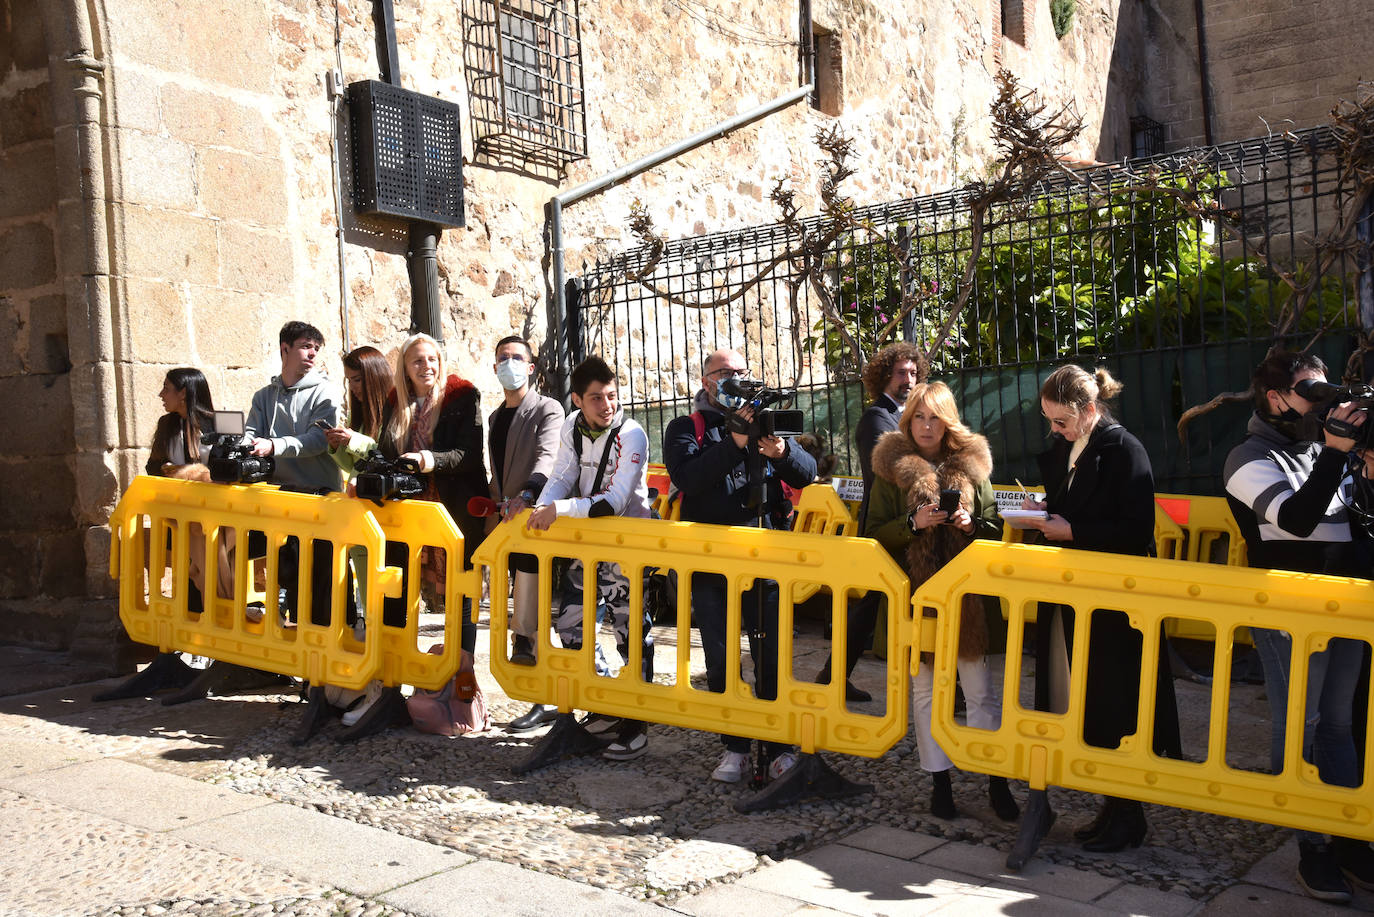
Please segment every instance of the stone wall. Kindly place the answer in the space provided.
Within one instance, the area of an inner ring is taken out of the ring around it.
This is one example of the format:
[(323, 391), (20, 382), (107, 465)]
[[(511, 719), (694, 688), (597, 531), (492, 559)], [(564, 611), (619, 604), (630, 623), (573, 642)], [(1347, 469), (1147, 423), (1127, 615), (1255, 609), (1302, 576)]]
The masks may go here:
[[(1360, 80), (1374, 79), (1370, 50), (1374, 43), (1374, 17), (1364, 0), (1214, 0), (1205, 4), (1203, 26), (1211, 98), (1212, 140), (1218, 143), (1320, 124), (1340, 98), (1354, 98)], [(1205, 143), (1203, 94), (1199, 65), (1198, 26), (1192, 0), (1150, 0), (1142, 5), (1150, 61), (1146, 93), (1147, 115), (1164, 124), (1167, 149), (1173, 150)]]
[[(122, 487), (141, 469), (158, 415), (160, 378), (173, 365), (198, 365), (208, 374), (217, 406), (246, 408), (252, 392), (277, 370), (276, 330), (289, 317), (313, 321), (328, 337), (328, 370), (338, 379), (341, 349), (369, 342), (393, 351), (408, 330), (410, 296), (401, 226), (376, 224), (336, 211), (331, 151), (336, 118), (326, 92), (326, 74), (338, 66), (345, 82), (378, 77), (371, 5), (302, 0), (127, 0), (93, 7), (75, 0), (0, 0), (0, 331), (0, 396), (4, 401), (0, 548), (0, 615), (15, 616), (37, 603), (109, 594), (105, 521)], [(815, 130), (839, 122), (856, 139), (856, 174), (848, 186), (858, 203), (872, 203), (942, 189), (984, 169), (992, 156), (987, 113), (996, 68), (1003, 63), (1055, 102), (1075, 101), (1090, 127), (1074, 159), (1117, 153), (1123, 116), (1138, 83), (1136, 23), (1111, 0), (1084, 0), (1072, 32), (1056, 40), (1044, 4), (1027, 3), (1023, 42), (1003, 38), (996, 2), (814, 0), (814, 23), (837, 40), (842, 68), (837, 117), (798, 105), (570, 208), (565, 215), (569, 276), (590, 259), (628, 246), (625, 222), (632, 200), (641, 198), (670, 237), (771, 222), (776, 216), (766, 194), (777, 177), (791, 178), (804, 210), (815, 204)], [(438, 253), (449, 365), (479, 382), (489, 406), (498, 396), (488, 357), (493, 340), (513, 330), (546, 335), (545, 204), (551, 196), (797, 87), (796, 7), (765, 0), (724, 3), (657, 0), (585, 0), (580, 4), (588, 157), (553, 177), (472, 163), (472, 139), (465, 125), (467, 227), (444, 232)], [(461, 21), (463, 3), (396, 5), (400, 67), (404, 86), (469, 107)], [(71, 639), (69, 616), (55, 639)]]

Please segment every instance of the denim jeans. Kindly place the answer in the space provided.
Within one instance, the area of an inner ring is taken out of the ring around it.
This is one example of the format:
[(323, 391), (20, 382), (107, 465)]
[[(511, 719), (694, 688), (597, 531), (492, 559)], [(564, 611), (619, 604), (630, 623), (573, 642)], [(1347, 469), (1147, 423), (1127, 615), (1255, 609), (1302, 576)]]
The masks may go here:
[[(1317, 766), (1321, 779), (1328, 784), (1351, 787), (1359, 784), (1360, 776), (1352, 733), (1353, 699), (1363, 660), (1363, 647), (1359, 641), (1343, 638), (1331, 638), (1325, 651), (1311, 655), (1309, 663), (1305, 703), (1302, 758)], [(1262, 664), (1271, 715), (1271, 770), (1277, 774), (1283, 769), (1287, 708), (1290, 683), (1292, 646), (1291, 635), (1279, 630), (1251, 628), (1251, 635)], [(1300, 839), (1315, 842), (1323, 840), (1322, 836), (1299, 831)]]

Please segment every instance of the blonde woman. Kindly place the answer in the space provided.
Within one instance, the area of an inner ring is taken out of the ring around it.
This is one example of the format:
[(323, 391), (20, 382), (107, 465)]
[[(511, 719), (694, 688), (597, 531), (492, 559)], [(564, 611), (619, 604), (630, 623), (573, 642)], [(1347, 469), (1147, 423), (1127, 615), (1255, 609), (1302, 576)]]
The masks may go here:
[[(952, 393), (946, 385), (938, 382), (913, 385), (907, 398), (897, 430), (882, 435), (872, 453), (873, 487), (869, 497), (864, 535), (877, 539), (908, 571), (912, 586), (924, 582), (976, 538), (1000, 538), (1002, 526), (989, 480), (993, 465), (987, 439), (971, 430), (960, 421)], [(968, 726), (995, 730), (1000, 724), (1000, 693), (1005, 647), (1005, 624), (996, 598), (969, 596), (960, 616), (958, 675), (966, 698)], [(949, 820), (957, 815), (950, 778), (952, 763), (931, 735), (932, 677), (930, 665), (922, 665), (911, 686), (920, 765), (933, 776), (931, 813)], [(1003, 777), (989, 777), (989, 799), (1000, 819), (1016, 821), (1020, 812)], [(941, 494), (946, 491), (958, 492), (957, 507), (951, 511), (940, 510)]]

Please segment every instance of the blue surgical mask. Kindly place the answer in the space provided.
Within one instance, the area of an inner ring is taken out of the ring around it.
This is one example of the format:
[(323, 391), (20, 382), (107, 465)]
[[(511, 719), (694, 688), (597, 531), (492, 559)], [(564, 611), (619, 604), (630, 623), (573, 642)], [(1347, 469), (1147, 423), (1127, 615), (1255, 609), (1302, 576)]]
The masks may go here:
[(529, 375), (528, 364), (524, 361), (507, 358), (496, 365), (496, 375), (504, 389), (513, 391), (519, 389), (528, 383)]

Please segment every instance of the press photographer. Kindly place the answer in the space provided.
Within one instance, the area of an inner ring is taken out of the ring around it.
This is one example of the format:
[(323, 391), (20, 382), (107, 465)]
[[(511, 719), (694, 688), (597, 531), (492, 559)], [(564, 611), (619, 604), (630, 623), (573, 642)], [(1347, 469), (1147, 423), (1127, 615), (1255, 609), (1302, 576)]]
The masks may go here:
[[(773, 527), (784, 502), (782, 481), (800, 489), (813, 481), (817, 469), (813, 457), (783, 436), (767, 434), (754, 420), (770, 410), (767, 404), (755, 405), (747, 394), (753, 387), (738, 385), (750, 376), (745, 358), (733, 350), (719, 350), (708, 357), (692, 414), (675, 418), (665, 429), (663, 455), (672, 482), (681, 494), (682, 521)], [(709, 691), (724, 692), (726, 681), (726, 582), (720, 575), (696, 574), (691, 579), (691, 603), (694, 623), (699, 629), (706, 661)], [(776, 698), (778, 585), (762, 581), (743, 595), (741, 609), (757, 609), (745, 625), (751, 631), (750, 652), (755, 664), (757, 697), (770, 700)], [(723, 782), (738, 782), (751, 775), (749, 738), (722, 735), (724, 753), (711, 778)], [(796, 760), (787, 746), (767, 742), (762, 759), (771, 759), (772, 776), (781, 776)], [(792, 412), (772, 412), (773, 431), (787, 427), (776, 415)]]

